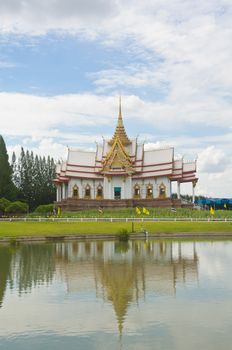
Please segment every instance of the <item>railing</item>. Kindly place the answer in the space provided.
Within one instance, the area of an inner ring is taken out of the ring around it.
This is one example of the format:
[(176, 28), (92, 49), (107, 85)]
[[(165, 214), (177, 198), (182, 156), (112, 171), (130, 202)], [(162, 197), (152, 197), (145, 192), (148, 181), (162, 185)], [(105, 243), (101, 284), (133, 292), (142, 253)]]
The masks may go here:
[(137, 217), (123, 218), (119, 218), (111, 217), (113, 218), (95, 217), (88, 218), (84, 217), (73, 217), (67, 218), (63, 217), (59, 218), (47, 217), (49, 218), (41, 217), (33, 218), (27, 217), (21, 218), (23, 217), (12, 217), (10, 218), (0, 218), (0, 222), (232, 222), (232, 218), (189, 218), (180, 217), (176, 218), (169, 217), (169, 218), (142, 217), (138, 218)]

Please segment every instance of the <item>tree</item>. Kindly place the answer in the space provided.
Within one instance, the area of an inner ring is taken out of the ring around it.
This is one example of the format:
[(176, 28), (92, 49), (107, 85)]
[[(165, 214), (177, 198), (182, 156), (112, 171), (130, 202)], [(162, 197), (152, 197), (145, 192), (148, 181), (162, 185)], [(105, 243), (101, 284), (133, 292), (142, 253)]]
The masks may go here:
[(53, 159), (49, 157), (48, 158), (42, 157), (34, 156), (33, 152), (25, 151), (21, 147), (21, 153), (18, 159), (12, 159), (12, 167), (14, 170), (14, 181), (19, 191), (18, 199), (26, 201), (29, 205), (30, 209), (34, 209), (39, 205), (52, 203), (55, 199), (55, 195), (56, 191), (53, 182), (54, 177), (55, 179), (55, 164)]
[(0, 218), (4, 213), (5, 215), (5, 211), (7, 207), (11, 204), (11, 202), (5, 198), (0, 198)]
[(7, 199), (11, 200), (15, 199), (16, 193), (16, 188), (13, 183), (12, 178), (12, 169), (10, 165), (8, 160), (8, 156), (5, 143), (3, 138), (0, 134), (0, 198), (4, 197)]

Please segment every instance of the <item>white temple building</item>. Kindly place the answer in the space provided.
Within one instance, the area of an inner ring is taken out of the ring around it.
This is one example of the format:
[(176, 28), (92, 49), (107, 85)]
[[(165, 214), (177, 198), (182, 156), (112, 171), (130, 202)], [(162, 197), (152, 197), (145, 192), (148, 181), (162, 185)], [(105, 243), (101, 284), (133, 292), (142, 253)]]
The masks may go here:
[[(195, 187), (197, 182), (196, 171), (196, 161), (186, 162), (183, 158), (175, 160), (174, 149), (173, 147), (150, 150), (144, 150), (144, 143), (139, 143), (137, 138), (133, 139), (129, 139), (124, 127), (121, 110), (121, 102), (120, 102), (118, 119), (115, 131), (113, 137), (109, 140), (103, 139), (103, 143), (96, 146), (96, 151), (92, 152), (75, 149), (68, 149), (68, 153), (67, 160), (57, 165), (55, 182), (57, 189), (57, 202), (63, 209), (74, 210), (78, 208), (95, 207), (113, 207), (117, 206), (126, 207), (132, 207), (141, 205), (149, 207), (158, 206), (183, 206), (180, 200), (180, 189), (181, 183), (192, 183), (192, 197), (194, 203), (195, 195)], [(172, 182), (177, 181), (177, 200), (172, 200)]]

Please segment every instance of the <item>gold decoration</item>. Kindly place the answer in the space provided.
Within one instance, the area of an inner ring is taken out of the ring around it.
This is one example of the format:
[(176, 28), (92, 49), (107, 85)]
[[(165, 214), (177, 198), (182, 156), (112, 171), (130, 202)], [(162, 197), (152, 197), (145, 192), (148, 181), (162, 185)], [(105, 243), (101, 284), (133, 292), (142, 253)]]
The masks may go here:
[(126, 152), (121, 141), (119, 137), (117, 136), (110, 150), (106, 156), (102, 164), (102, 172), (110, 171), (112, 169), (116, 168), (120, 168), (124, 169), (128, 173), (132, 173), (133, 171), (132, 163), (130, 158)]
[(153, 197), (153, 185), (149, 183), (146, 187), (146, 198), (148, 199), (152, 199)]
[(140, 199), (140, 186), (136, 183), (134, 186), (134, 194), (133, 198), (136, 199)]
[(74, 185), (73, 190), (73, 197), (75, 198), (79, 198), (79, 189), (77, 185)]
[(109, 142), (109, 145), (113, 145), (117, 137), (118, 138), (119, 138), (121, 142), (124, 146), (130, 145), (131, 143), (131, 142), (128, 137), (125, 130), (122, 117), (121, 106), (121, 97), (120, 95), (119, 104), (119, 112), (118, 119), (116, 127), (114, 134), (112, 138)]
[(103, 188), (101, 184), (99, 184), (97, 188), (96, 200), (97, 199), (103, 199)]
[(196, 180), (195, 180), (191, 183), (193, 184), (193, 188), (195, 188), (198, 181)]
[(159, 187), (159, 198), (161, 199), (165, 199), (166, 197), (166, 186), (162, 183), (164, 182), (162, 182)]
[(122, 169), (128, 174), (132, 174), (134, 172), (131, 159), (127, 153), (125, 146), (132, 144), (126, 133), (123, 123), (121, 109), (121, 98), (120, 96), (119, 105), (119, 112), (117, 125), (112, 139), (108, 142), (111, 147), (109, 151), (106, 156), (102, 162), (102, 167), (101, 172), (109, 172), (113, 170), (117, 170), (117, 168)]
[(87, 199), (91, 199), (91, 188), (89, 184), (87, 184), (85, 188), (85, 194), (84, 198)]

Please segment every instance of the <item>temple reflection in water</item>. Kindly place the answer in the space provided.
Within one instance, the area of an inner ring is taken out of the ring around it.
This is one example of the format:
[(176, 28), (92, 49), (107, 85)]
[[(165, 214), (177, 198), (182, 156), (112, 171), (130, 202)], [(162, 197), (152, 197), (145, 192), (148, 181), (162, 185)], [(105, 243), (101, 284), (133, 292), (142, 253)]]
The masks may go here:
[(134, 241), (128, 242), (100, 241), (87, 241), (82, 242), (35, 244), (23, 244), (15, 248), (5, 247), (0, 247), (0, 307), (2, 306), (5, 292), (7, 287), (16, 286), (19, 293), (28, 292), (39, 285), (50, 285), (55, 278), (62, 281), (66, 286), (67, 293), (75, 293), (95, 291), (97, 297), (113, 306), (117, 320), (119, 333), (121, 334), (124, 321), (131, 303), (138, 303), (145, 300), (147, 295), (153, 295), (160, 296), (165, 295), (175, 296), (177, 283), (183, 284), (187, 281), (198, 281), (198, 259), (194, 243), (185, 243), (176, 241)]
[(177, 283), (184, 283), (187, 281), (198, 281), (198, 259), (195, 247), (195, 243), (187, 244), (179, 242), (164, 241), (148, 242), (132, 242), (128, 243), (112, 242), (86, 242), (65, 244), (57, 244), (56, 249), (56, 255), (59, 261), (61, 274), (66, 283), (68, 293), (77, 293), (86, 290), (96, 290), (96, 296), (112, 304), (117, 318), (119, 331), (121, 334), (123, 325), (128, 309), (130, 303), (134, 301), (138, 304), (140, 299), (145, 300), (146, 294), (163, 295), (175, 295)]
[(45, 243), (0, 245), (0, 348), (9, 350), (42, 349), (97, 350), (127, 350), (131, 349), (188, 350), (204, 349), (209, 350), (226, 350), (231, 348), (232, 300), (232, 279), (230, 274), (232, 262), (232, 239), (212, 239), (191, 241), (190, 239), (178, 240), (131, 241), (127, 243), (113, 241), (53, 242), (49, 241)]

